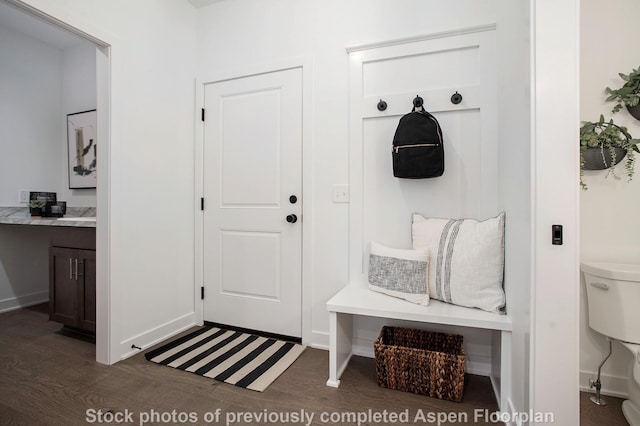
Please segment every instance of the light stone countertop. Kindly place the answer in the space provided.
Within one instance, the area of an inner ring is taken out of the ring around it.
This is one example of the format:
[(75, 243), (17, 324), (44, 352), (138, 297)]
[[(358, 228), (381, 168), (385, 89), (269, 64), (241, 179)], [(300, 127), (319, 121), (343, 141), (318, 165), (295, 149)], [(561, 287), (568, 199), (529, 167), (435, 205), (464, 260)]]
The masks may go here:
[(96, 217), (96, 209), (91, 207), (67, 207), (67, 211), (64, 217), (65, 220), (58, 220), (54, 217), (34, 218), (30, 216), (28, 207), (0, 207), (0, 224), (12, 224), (25, 225), (48, 226), (73, 227), (79, 227), (96, 228), (96, 221), (74, 220), (72, 218)]

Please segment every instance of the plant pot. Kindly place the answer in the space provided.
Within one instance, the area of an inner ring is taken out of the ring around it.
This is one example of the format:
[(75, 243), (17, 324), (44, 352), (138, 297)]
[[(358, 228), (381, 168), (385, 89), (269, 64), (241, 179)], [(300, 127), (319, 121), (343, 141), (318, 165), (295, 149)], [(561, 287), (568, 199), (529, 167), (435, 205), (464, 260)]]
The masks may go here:
[(632, 116), (638, 120), (640, 120), (640, 104), (637, 105), (632, 107), (631, 107), (627, 105), (626, 107), (629, 112)]
[(31, 207), (30, 210), (30, 215), (33, 217), (38, 217), (42, 216), (42, 208), (36, 207)]
[(604, 162), (603, 159), (603, 153), (601, 147), (592, 147), (594, 148), (589, 148), (583, 153), (584, 163), (584, 170), (603, 170), (609, 168), (623, 160), (626, 155), (626, 150), (618, 147), (615, 148), (616, 158), (616, 163), (612, 165), (610, 149), (604, 149)]

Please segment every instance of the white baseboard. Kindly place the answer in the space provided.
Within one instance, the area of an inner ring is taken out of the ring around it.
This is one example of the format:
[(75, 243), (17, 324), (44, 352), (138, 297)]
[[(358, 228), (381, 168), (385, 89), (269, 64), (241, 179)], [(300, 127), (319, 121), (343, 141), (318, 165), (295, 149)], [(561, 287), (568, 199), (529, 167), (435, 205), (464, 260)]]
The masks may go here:
[(312, 331), (311, 341), (309, 343), (310, 347), (318, 349), (329, 350), (330, 344), (330, 338), (328, 332), (320, 332)]
[[(600, 380), (602, 386), (601, 390), (601, 394), (620, 398), (628, 398), (628, 383), (629, 377), (625, 377), (602, 374)], [(589, 379), (595, 380), (597, 377), (597, 371), (593, 372), (585, 371), (580, 371), (580, 391), (595, 393), (595, 389), (589, 387)]]
[(11, 311), (42, 303), (48, 302), (49, 298), (49, 291), (44, 291), (42, 292), (38, 292), (6, 299), (0, 301), (0, 313), (8, 312)]
[[(125, 340), (120, 343), (120, 360), (123, 360), (159, 343), (176, 335), (196, 325), (196, 315), (195, 312), (183, 316), (143, 333)], [(131, 348), (133, 345), (142, 348), (140, 349)]]

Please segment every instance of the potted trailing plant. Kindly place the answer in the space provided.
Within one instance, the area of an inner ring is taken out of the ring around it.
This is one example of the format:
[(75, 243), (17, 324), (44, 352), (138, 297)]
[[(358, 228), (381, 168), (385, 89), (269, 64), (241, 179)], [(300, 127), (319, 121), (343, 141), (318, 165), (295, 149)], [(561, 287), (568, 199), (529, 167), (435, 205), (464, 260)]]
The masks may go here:
[(637, 146), (640, 140), (632, 138), (626, 127), (614, 124), (613, 120), (606, 122), (602, 114), (598, 122), (585, 121), (580, 129), (580, 185), (585, 191), (587, 187), (582, 178), (584, 170), (599, 170), (608, 169), (610, 174), (619, 179), (612, 167), (620, 162), (626, 157), (625, 168), (628, 181), (632, 179), (634, 172), (635, 152), (640, 152)]
[(30, 209), (30, 215), (33, 217), (38, 216), (42, 216), (42, 210), (45, 206), (45, 201), (39, 199), (35, 199), (30, 201), (29, 205)]
[(617, 102), (612, 111), (615, 113), (621, 110), (624, 105), (628, 109), (629, 113), (637, 119), (640, 120), (640, 66), (636, 69), (632, 69), (632, 72), (627, 75), (619, 72), (619, 76), (626, 82), (620, 88), (616, 89), (606, 88), (606, 91), (609, 95), (606, 101), (615, 101)]

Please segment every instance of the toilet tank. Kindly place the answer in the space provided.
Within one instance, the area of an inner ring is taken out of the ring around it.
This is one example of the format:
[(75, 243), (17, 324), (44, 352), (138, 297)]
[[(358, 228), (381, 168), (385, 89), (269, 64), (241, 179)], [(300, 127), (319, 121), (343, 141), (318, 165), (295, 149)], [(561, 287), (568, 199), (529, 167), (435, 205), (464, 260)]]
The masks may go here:
[(582, 263), (581, 268), (584, 273), (587, 293), (589, 326), (597, 332), (622, 341), (634, 343), (640, 343), (640, 265), (632, 264), (624, 264), (592, 262)]

